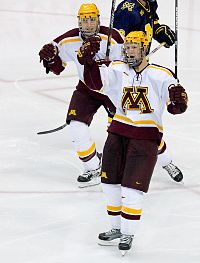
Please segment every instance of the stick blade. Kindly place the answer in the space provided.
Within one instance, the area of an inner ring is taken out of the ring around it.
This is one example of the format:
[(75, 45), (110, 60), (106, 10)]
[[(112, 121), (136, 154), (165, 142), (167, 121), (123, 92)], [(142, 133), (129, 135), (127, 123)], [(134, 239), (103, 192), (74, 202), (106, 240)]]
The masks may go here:
[(45, 131), (38, 132), (37, 134), (40, 135), (52, 133), (60, 130), (66, 127), (67, 125), (67, 123), (65, 123), (65, 124), (54, 129)]

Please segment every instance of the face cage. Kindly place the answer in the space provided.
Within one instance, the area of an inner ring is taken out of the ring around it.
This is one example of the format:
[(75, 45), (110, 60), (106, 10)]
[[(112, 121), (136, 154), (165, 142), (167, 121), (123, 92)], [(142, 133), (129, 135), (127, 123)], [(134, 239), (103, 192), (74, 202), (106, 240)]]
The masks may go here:
[(125, 45), (123, 48), (123, 60), (124, 62), (129, 64), (130, 67), (135, 67), (139, 66), (142, 62), (142, 61), (145, 56), (144, 47), (143, 45), (140, 49), (140, 57), (136, 58), (128, 57), (127, 52), (126, 54)]
[(95, 32), (89, 32), (83, 30), (85, 29), (83, 29), (81, 24), (81, 20), (79, 17), (78, 20), (79, 29), (80, 31), (82, 36), (87, 38), (88, 37), (94, 36), (98, 34), (100, 30), (100, 21), (98, 16), (97, 19), (98, 19), (96, 28)]

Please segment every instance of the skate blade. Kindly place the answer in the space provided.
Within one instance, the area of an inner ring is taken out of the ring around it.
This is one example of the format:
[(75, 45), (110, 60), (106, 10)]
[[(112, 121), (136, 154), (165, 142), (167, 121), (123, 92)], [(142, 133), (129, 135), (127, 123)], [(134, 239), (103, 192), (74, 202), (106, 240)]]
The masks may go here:
[(81, 188), (85, 188), (95, 186), (100, 184), (101, 183), (101, 179), (99, 178), (95, 179), (91, 180), (93, 181), (85, 182), (78, 182), (78, 187)]
[(103, 246), (118, 246), (120, 238), (116, 238), (115, 240), (107, 241), (102, 240), (98, 240), (98, 245)]
[(184, 185), (184, 181), (182, 180), (179, 182), (178, 182), (174, 180), (173, 181), (174, 183), (180, 185)]

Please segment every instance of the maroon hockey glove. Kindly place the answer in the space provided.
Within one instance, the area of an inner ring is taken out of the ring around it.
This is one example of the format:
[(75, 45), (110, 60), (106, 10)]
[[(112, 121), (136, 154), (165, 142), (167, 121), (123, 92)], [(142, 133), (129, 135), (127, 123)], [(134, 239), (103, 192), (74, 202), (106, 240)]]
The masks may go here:
[(48, 74), (51, 70), (54, 74), (59, 75), (64, 69), (63, 65), (62, 67), (62, 62), (59, 56), (58, 55), (58, 48), (52, 44), (47, 44), (43, 46), (39, 53), (40, 58), (40, 62), (43, 61), (43, 65), (46, 69), (46, 73)]
[(89, 38), (88, 38), (84, 40), (82, 45), (79, 50), (78, 53), (77, 57), (80, 64), (87, 64), (92, 65), (93, 61), (93, 59), (95, 55), (100, 49), (100, 44), (101, 38), (98, 36), (94, 36)]
[(180, 85), (174, 86), (176, 85), (169, 87), (169, 93), (170, 103), (167, 108), (168, 112), (172, 114), (180, 114), (186, 111), (187, 107), (187, 102), (188, 100), (187, 93), (186, 93), (184, 88)]
[(164, 25), (156, 24), (155, 26), (154, 24), (154, 29), (153, 38), (160, 43), (166, 42), (165, 43), (167, 44), (164, 46), (168, 48), (174, 44), (176, 39), (174, 31), (170, 29), (171, 28), (166, 25)]
[(58, 48), (52, 44), (47, 44), (43, 46), (39, 53), (40, 59), (40, 63), (42, 60), (51, 61), (56, 57), (57, 54), (58, 56)]

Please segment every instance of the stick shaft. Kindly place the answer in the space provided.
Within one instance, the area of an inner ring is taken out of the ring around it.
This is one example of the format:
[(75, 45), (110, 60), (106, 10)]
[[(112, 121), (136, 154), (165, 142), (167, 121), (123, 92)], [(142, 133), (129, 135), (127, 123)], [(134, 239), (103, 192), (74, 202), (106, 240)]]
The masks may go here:
[(110, 48), (111, 43), (112, 33), (114, 18), (114, 13), (116, 2), (116, 0), (112, 0), (111, 10), (110, 19), (109, 30), (107, 43), (106, 54), (106, 60), (109, 60)]
[(178, 0), (175, 0), (175, 34), (176, 38), (175, 45), (175, 76), (177, 80), (177, 82), (179, 82), (178, 79)]
[(167, 43), (164, 42), (160, 44), (149, 53), (146, 57), (146, 59), (150, 59), (148, 58), (150, 57), (162, 47)]

